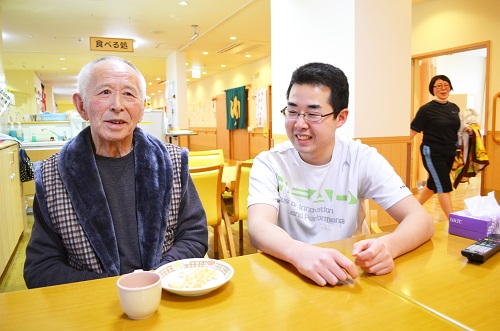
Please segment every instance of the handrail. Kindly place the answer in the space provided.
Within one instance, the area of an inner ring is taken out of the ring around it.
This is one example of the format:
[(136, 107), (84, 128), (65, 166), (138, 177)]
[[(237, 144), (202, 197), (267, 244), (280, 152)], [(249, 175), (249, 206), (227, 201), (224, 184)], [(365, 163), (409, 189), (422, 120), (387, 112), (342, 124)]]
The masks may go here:
[(499, 98), (500, 98), (500, 92), (497, 92), (493, 98), (493, 109), (492, 128), (492, 139), (496, 144), (500, 144), (500, 138), (496, 138), (495, 133), (496, 135), (496, 103), (497, 105), (496, 99)]

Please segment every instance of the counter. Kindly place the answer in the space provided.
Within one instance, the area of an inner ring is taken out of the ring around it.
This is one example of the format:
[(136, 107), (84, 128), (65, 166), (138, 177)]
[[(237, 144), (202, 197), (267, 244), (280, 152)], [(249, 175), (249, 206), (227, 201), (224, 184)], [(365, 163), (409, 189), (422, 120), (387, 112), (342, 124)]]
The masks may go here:
[(0, 201), (1, 205), (0, 218), (0, 276), (6, 267), (24, 229), (25, 220), (24, 209), (19, 170), (19, 148), (17, 143), (13, 141), (4, 141), (0, 143)]
[(55, 149), (59, 149), (68, 141), (46, 141), (42, 142), (22, 142), (22, 147), (27, 150), (38, 150)]

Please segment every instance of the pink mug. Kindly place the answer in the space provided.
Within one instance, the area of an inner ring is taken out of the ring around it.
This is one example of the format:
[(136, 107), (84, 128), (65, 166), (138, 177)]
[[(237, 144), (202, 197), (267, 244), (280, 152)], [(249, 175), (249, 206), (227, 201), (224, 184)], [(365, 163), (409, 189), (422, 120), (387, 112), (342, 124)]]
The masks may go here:
[(145, 319), (152, 316), (156, 311), (160, 303), (162, 291), (161, 282), (161, 275), (151, 271), (135, 271), (135, 272), (123, 275), (117, 280), (118, 291), (121, 307), (130, 319)]

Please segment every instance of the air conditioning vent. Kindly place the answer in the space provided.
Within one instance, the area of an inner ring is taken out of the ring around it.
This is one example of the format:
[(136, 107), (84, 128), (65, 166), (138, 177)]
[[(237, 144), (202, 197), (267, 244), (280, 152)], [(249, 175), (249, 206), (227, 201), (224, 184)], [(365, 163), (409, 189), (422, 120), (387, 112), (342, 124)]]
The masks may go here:
[(244, 42), (238, 41), (233, 43), (232, 43), (222, 48), (217, 51), (218, 54), (222, 54), (228, 52), (232, 53), (234, 52), (229, 52), (232, 50), (244, 44), (242, 43)]

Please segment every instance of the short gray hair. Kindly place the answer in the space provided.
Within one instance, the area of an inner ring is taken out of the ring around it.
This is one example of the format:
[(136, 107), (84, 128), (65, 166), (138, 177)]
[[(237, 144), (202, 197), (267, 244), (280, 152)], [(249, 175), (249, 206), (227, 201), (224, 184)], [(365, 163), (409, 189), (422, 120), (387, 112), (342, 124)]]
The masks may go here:
[(115, 56), (106, 56), (94, 60), (84, 66), (81, 70), (78, 76), (77, 91), (81, 96), (83, 102), (86, 103), (87, 91), (90, 83), (90, 79), (96, 64), (97, 64), (103, 61), (115, 61), (124, 63), (131, 67), (137, 74), (139, 79), (139, 88), (142, 100), (144, 101), (146, 98), (146, 82), (144, 77), (140, 71), (130, 62), (123, 58)]

